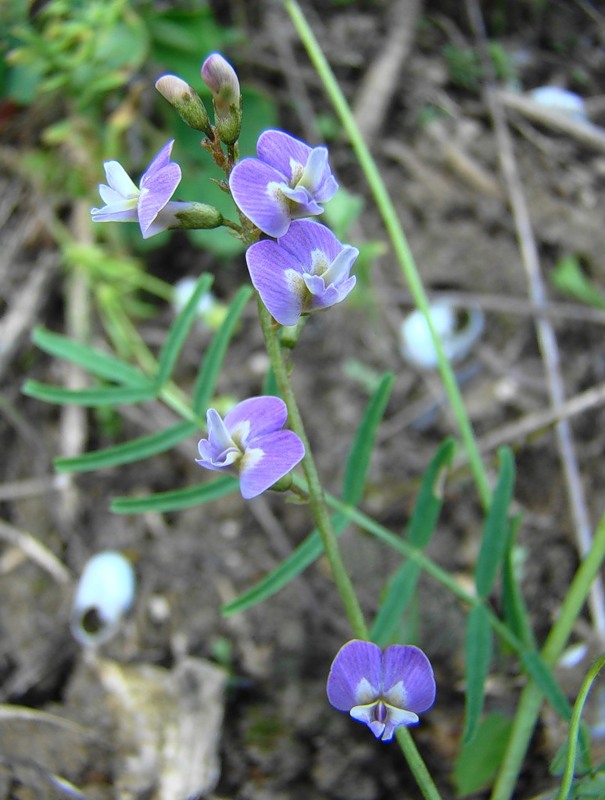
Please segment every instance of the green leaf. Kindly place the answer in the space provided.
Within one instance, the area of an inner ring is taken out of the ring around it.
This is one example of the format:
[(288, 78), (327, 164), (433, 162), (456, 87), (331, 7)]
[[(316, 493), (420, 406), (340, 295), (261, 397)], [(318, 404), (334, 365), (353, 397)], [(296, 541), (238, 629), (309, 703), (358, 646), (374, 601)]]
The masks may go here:
[(76, 457), (55, 459), (55, 468), (60, 472), (83, 472), (106, 468), (138, 461), (164, 452), (195, 433), (198, 429), (197, 424), (190, 422), (181, 422), (161, 432), (116, 445), (106, 449), (90, 452)]
[(242, 312), (254, 291), (248, 286), (242, 286), (231, 303), (226, 316), (221, 326), (212, 339), (205, 356), (194, 387), (192, 402), (192, 407), (195, 414), (199, 416), (204, 414), (214, 393), (217, 381), (228, 346)]
[(418, 563), (413, 561), (406, 561), (395, 574), (389, 582), (385, 597), (380, 606), (370, 630), (370, 640), (382, 647), (386, 646), (392, 638), (404, 612), (415, 593), (421, 569)]
[(411, 544), (423, 550), (428, 545), (433, 534), (440, 514), (443, 502), (443, 495), (442, 491), (446, 473), (452, 462), (455, 453), (456, 445), (454, 439), (448, 437), (442, 443), (425, 472), (415, 506), (410, 524), (408, 537)]
[[(241, 612), (261, 602), (274, 594), (289, 583), (318, 558), (323, 551), (323, 546), (319, 532), (315, 528), (301, 544), (296, 547), (292, 554), (279, 564), (276, 569), (244, 593), (234, 600), (222, 607), (222, 615), (228, 616)], [(332, 522), (336, 536), (340, 535), (348, 525), (348, 519), (343, 515), (337, 514), (332, 517)]]
[(356, 505), (361, 501), (377, 430), (382, 420), (394, 381), (394, 374), (386, 373), (382, 378), (380, 384), (370, 400), (355, 436), (346, 464), (343, 485), (343, 501), (351, 505)]
[(503, 561), (502, 586), (502, 602), (505, 622), (518, 639), (530, 648), (535, 648), (536, 644), (531, 625), (517, 576), (517, 571), (515, 567), (515, 550), (514, 545), (517, 533), (521, 520), (521, 515), (517, 514), (510, 522), (505, 555)]
[(21, 389), (24, 394), (49, 403), (62, 404), (70, 404), (88, 407), (113, 406), (143, 402), (154, 399), (156, 395), (156, 387), (150, 383), (147, 387), (141, 386), (104, 386), (96, 388), (77, 390), (71, 390), (46, 384), (33, 380), (27, 380)]
[(544, 694), (555, 711), (565, 721), (571, 720), (572, 709), (570, 704), (554, 677), (552, 672), (544, 662), (539, 653), (535, 651), (528, 651), (521, 654), (521, 660), (527, 672), (539, 687)]
[(475, 572), (475, 579), (478, 595), (483, 598), (487, 597), (491, 590), (495, 581), (498, 568), (504, 557), (506, 550), (508, 527), (508, 511), (512, 497), (515, 475), (515, 469), (513, 455), (509, 448), (501, 448), (499, 452), (500, 462), (500, 470), (497, 484), (494, 491), (484, 527), (480, 551)]
[(112, 500), (111, 509), (114, 513), (128, 514), (141, 513), (150, 511), (159, 512), (170, 512), (185, 509), (206, 503), (232, 493), (239, 489), (239, 480), (229, 476), (219, 478), (209, 483), (201, 484), (172, 491), (161, 492), (138, 498), (119, 497)]
[(477, 734), (471, 741), (463, 745), (456, 759), (453, 774), (457, 797), (463, 797), (489, 787), (502, 761), (508, 742), (512, 725), (512, 720), (498, 713), (490, 713), (478, 725)]
[(557, 290), (596, 308), (605, 309), (605, 295), (589, 279), (583, 271), (578, 256), (567, 256), (558, 262), (551, 274), (551, 282)]
[(53, 333), (41, 327), (36, 327), (33, 332), (32, 339), (35, 345), (45, 352), (58, 358), (77, 364), (82, 367), (89, 373), (97, 377), (132, 386), (148, 386), (150, 382), (148, 377), (137, 369), (126, 362), (112, 355), (94, 349), (59, 334)]
[(484, 686), (492, 656), (493, 637), (488, 614), (486, 608), (482, 605), (475, 605), (470, 611), (467, 622), (465, 642), (466, 678), (466, 688), (465, 721), (463, 740), (465, 744), (471, 741), (476, 735), (484, 701)]
[(202, 274), (198, 280), (190, 298), (176, 318), (170, 328), (160, 353), (156, 382), (158, 387), (162, 387), (169, 379), (173, 371), (184, 343), (196, 316), (199, 303), (204, 294), (208, 292), (214, 278), (208, 274)]
[[(446, 470), (451, 464), (455, 450), (455, 442), (451, 437), (442, 443), (425, 472), (408, 530), (408, 538), (413, 545), (421, 549), (428, 545), (436, 526), (443, 502), (442, 486)], [(370, 639), (381, 646), (387, 645), (399, 623), (402, 615), (415, 592), (420, 572), (419, 564), (408, 561), (402, 565), (389, 582), (387, 592), (381, 604), (372, 626)]]

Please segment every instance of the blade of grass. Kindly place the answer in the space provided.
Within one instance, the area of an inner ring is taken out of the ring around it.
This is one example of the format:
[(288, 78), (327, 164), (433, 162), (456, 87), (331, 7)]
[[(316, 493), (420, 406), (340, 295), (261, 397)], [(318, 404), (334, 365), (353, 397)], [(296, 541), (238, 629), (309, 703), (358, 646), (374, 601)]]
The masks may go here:
[(508, 511), (512, 497), (515, 473), (513, 456), (509, 448), (501, 448), (499, 452), (500, 466), (498, 481), (492, 497), (484, 527), (480, 550), (475, 571), (475, 581), (479, 597), (486, 598), (491, 591), (495, 580), (498, 568), (505, 556), (509, 521), (508, 522)]
[(213, 338), (203, 360), (202, 366), (198, 374), (193, 391), (192, 406), (194, 413), (199, 416), (205, 413), (215, 390), (216, 384), (229, 343), (234, 332), (238, 321), (253, 292), (249, 286), (242, 286), (231, 303), (227, 314), (221, 326)]
[(484, 694), (485, 684), (492, 656), (493, 637), (489, 618), (484, 606), (478, 605), (472, 608), (467, 620), (465, 647), (466, 670), (465, 723), (462, 743), (466, 744), (472, 740), (475, 735), (484, 704)]
[(125, 361), (107, 353), (95, 349), (82, 344), (62, 335), (51, 332), (41, 327), (35, 327), (32, 336), (32, 341), (39, 348), (45, 352), (58, 358), (75, 363), (82, 367), (89, 373), (100, 378), (132, 386), (149, 385), (149, 379), (146, 375)]
[(86, 407), (113, 406), (137, 403), (153, 400), (156, 395), (156, 387), (148, 381), (147, 386), (105, 386), (96, 388), (76, 390), (70, 390), (32, 380), (27, 380), (22, 387), (23, 394), (52, 404), (70, 404)]
[(190, 297), (185, 305), (172, 324), (160, 352), (158, 363), (158, 370), (156, 381), (158, 388), (164, 386), (171, 376), (181, 351), (183, 345), (188, 335), (196, 316), (200, 299), (209, 291), (214, 278), (209, 274), (201, 274)]
[(164, 452), (195, 433), (198, 429), (197, 424), (190, 422), (181, 422), (161, 432), (116, 445), (106, 449), (89, 452), (73, 458), (60, 458), (55, 460), (55, 467), (60, 472), (84, 472), (116, 466), (135, 462)]
[(143, 497), (134, 498), (124, 497), (114, 498), (111, 503), (111, 510), (116, 513), (125, 514), (133, 514), (151, 511), (158, 512), (170, 512), (185, 509), (206, 503), (235, 492), (239, 489), (239, 479), (232, 477), (222, 477), (207, 483), (197, 485), (176, 490), (156, 493)]

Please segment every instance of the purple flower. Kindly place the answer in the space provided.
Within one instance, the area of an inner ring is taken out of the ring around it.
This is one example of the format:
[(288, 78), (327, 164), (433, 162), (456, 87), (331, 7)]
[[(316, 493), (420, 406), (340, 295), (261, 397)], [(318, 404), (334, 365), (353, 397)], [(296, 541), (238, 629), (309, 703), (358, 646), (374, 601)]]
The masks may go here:
[(390, 645), (384, 652), (375, 644), (361, 640), (352, 640), (341, 648), (334, 659), (327, 682), (327, 692), (329, 701), (337, 710), (346, 711), (355, 719), (367, 725), (377, 739), (388, 741), (392, 740), (396, 727), (414, 725), (419, 722), (418, 714), (429, 709), (434, 704), (436, 689), (432, 667), (426, 655), (417, 647), (406, 645)]
[(200, 458), (195, 461), (201, 466), (211, 470), (236, 472), (239, 476), (241, 494), (246, 500), (255, 497), (269, 488), (292, 469), (304, 456), (304, 446), (299, 437), (292, 431), (282, 429), (287, 419), (287, 407), (280, 398), (273, 396), (260, 396), (245, 400), (229, 411), (223, 420), (215, 409), (209, 409), (207, 413), (208, 438), (200, 440), (198, 447)]
[(338, 185), (330, 170), (328, 163), (328, 150), (324, 147), (311, 148), (306, 144), (279, 130), (266, 130), (259, 138), (257, 145), (258, 158), (245, 158), (234, 167), (229, 180), (232, 195), (240, 210), (261, 230), (270, 236), (277, 237), (284, 235), (293, 219), (317, 215), (324, 210), (320, 204), (331, 199), (337, 191)]
[(170, 161), (170, 156), (174, 140), (170, 140), (155, 157), (141, 178), (138, 189), (121, 165), (115, 161), (104, 162), (104, 166), (108, 185), (99, 184), (99, 192), (105, 205), (101, 209), (96, 208), (90, 209), (93, 221), (139, 222), (142, 235), (145, 239), (179, 223), (175, 215), (177, 211), (187, 210), (191, 204), (178, 202), (169, 202), (181, 179), (181, 170), (178, 164)]
[(360, 252), (350, 245), (341, 245), (329, 228), (310, 220), (299, 220), (292, 223), (287, 233), (276, 241), (266, 240), (255, 243), (247, 250), (246, 258), (252, 282), (272, 316), (282, 325), (295, 325), (301, 316), (333, 305), (343, 300), (354, 287), (357, 279), (353, 276), (349, 277), (350, 268)]

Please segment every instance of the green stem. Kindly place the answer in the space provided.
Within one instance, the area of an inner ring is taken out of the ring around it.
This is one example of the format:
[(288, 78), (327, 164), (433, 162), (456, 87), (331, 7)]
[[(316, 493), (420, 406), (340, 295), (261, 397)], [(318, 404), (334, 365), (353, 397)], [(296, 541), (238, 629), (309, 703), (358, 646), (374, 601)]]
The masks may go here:
[[(559, 615), (548, 636), (541, 652), (542, 658), (549, 667), (554, 666), (567, 642), (575, 622), (581, 611), (593, 581), (598, 573), (605, 558), (605, 514), (599, 522), (592, 545), (577, 571), (562, 605)], [(533, 681), (529, 681), (521, 695), (506, 752), (490, 800), (509, 800), (513, 793), (538, 716), (543, 699), (542, 692)]]
[(590, 668), (583, 682), (575, 703), (569, 733), (569, 742), (565, 770), (563, 775), (559, 792), (557, 796), (556, 800), (567, 800), (572, 787), (575, 769), (577, 746), (580, 730), (581, 720), (583, 709), (589, 693), (598, 674), (605, 664), (605, 656), (601, 656)]
[[(302, 465), (306, 480), (310, 506), (324, 546), (324, 550), (331, 567), (336, 585), (355, 636), (366, 641), (369, 637), (368, 629), (352, 583), (341, 556), (324, 495), (303, 423), (289, 378), (288, 371), (274, 324), (271, 316), (259, 299), (259, 316), (267, 350), (276, 380), (288, 409), (290, 427), (301, 439), (305, 448), (305, 455)], [(440, 800), (440, 795), (424, 763), (408, 730), (400, 728), (397, 732), (397, 739), (410, 769), (416, 780), (425, 800)]]
[(260, 322), (272, 368), (281, 393), (287, 407), (290, 427), (302, 441), (306, 451), (301, 465), (306, 477), (310, 506), (323, 543), (325, 552), (331, 567), (336, 585), (355, 636), (361, 639), (368, 639), (368, 629), (352, 583), (341, 556), (325, 501), (324, 495), (302, 419), (290, 381), (277, 334), (270, 314), (259, 299), (258, 303)]
[(416, 305), (426, 320), (437, 355), (441, 378), (459, 429), (460, 433), (483, 505), (488, 508), (491, 494), (489, 482), (466, 409), (452, 368), (444, 352), (440, 337), (433, 325), (429, 311), (429, 302), (416, 265), (389, 194), (346, 100), (334, 75), (319, 45), (296, 0), (284, 0), (284, 5), (337, 113), (363, 171), (392, 244), (397, 259)]

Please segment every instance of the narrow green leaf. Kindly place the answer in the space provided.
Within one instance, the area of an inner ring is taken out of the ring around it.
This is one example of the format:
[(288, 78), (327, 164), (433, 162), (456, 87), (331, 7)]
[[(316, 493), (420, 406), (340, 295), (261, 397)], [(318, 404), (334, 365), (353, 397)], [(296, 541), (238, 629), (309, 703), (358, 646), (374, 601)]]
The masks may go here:
[(146, 386), (103, 386), (95, 388), (76, 390), (71, 390), (43, 383), (33, 380), (27, 380), (21, 389), (24, 394), (49, 403), (60, 404), (70, 404), (88, 407), (111, 406), (122, 405), (142, 402), (154, 399), (156, 392), (154, 385), (150, 383)]
[(484, 690), (492, 655), (493, 638), (489, 618), (486, 609), (483, 605), (475, 605), (470, 611), (467, 621), (465, 642), (466, 678), (466, 687), (465, 720), (463, 739), (464, 744), (470, 742), (476, 734), (484, 703)]
[(508, 511), (512, 497), (515, 475), (515, 467), (512, 453), (509, 448), (501, 448), (499, 452), (500, 462), (500, 470), (497, 484), (494, 491), (484, 527), (480, 551), (475, 572), (475, 579), (478, 595), (484, 599), (488, 596), (494, 584), (498, 568), (504, 557), (506, 549), (508, 526)]
[(401, 621), (401, 617), (415, 593), (421, 569), (417, 562), (411, 561), (406, 561), (395, 574), (389, 582), (385, 598), (382, 602), (372, 625), (369, 639), (383, 648), (388, 644)]
[(239, 482), (237, 478), (228, 476), (219, 478), (210, 482), (180, 489), (152, 494), (144, 497), (134, 498), (124, 497), (114, 498), (111, 503), (111, 510), (116, 513), (127, 514), (133, 514), (151, 511), (158, 512), (170, 512), (192, 507), (206, 503), (232, 493), (239, 489)]
[[(451, 437), (442, 443), (425, 472), (408, 529), (408, 538), (413, 545), (421, 549), (427, 546), (435, 529), (443, 501), (442, 486), (447, 467), (451, 464), (455, 450), (455, 442)], [(414, 594), (421, 568), (413, 561), (404, 563), (389, 581), (386, 594), (381, 604), (372, 626), (370, 639), (381, 646), (385, 646), (392, 637), (401, 619), (402, 615)]]
[(420, 490), (418, 495), (410, 524), (408, 537), (411, 544), (423, 550), (429, 543), (434, 532), (443, 502), (443, 483), (447, 470), (451, 466), (456, 446), (455, 439), (447, 437), (440, 446), (424, 474)]
[(156, 380), (158, 387), (162, 387), (169, 379), (173, 371), (184, 343), (196, 316), (199, 302), (203, 295), (207, 293), (212, 284), (213, 278), (210, 274), (202, 274), (198, 280), (191, 296), (172, 324), (160, 352)]
[(555, 711), (565, 722), (571, 720), (572, 709), (570, 704), (554, 677), (552, 672), (544, 662), (537, 651), (528, 651), (521, 654), (521, 659), (524, 666), (528, 673), (539, 687)]
[[(244, 593), (234, 600), (222, 607), (222, 615), (228, 616), (241, 612), (261, 602), (274, 594), (289, 583), (318, 558), (323, 551), (323, 546), (318, 530), (314, 529), (301, 544), (296, 547), (292, 554), (279, 564), (276, 569)], [(336, 536), (340, 535), (348, 525), (348, 520), (344, 515), (336, 514), (331, 518)]]
[(36, 327), (33, 332), (32, 339), (35, 345), (45, 352), (58, 358), (80, 365), (89, 373), (97, 377), (133, 386), (149, 385), (149, 378), (130, 364), (112, 355), (100, 351), (79, 343), (62, 335), (51, 332), (41, 327)]
[(199, 416), (205, 413), (214, 393), (216, 384), (229, 343), (241, 314), (254, 291), (248, 286), (243, 286), (239, 290), (230, 305), (229, 310), (221, 326), (211, 341), (197, 377), (193, 393), (192, 406), (194, 413)]
[(356, 505), (361, 501), (377, 430), (382, 420), (388, 401), (394, 381), (394, 374), (386, 373), (382, 378), (379, 385), (370, 400), (355, 436), (346, 464), (343, 485), (343, 501), (351, 505)]
[(536, 645), (535, 639), (517, 576), (514, 560), (514, 545), (517, 532), (521, 522), (521, 515), (517, 513), (510, 523), (507, 538), (506, 550), (503, 561), (502, 586), (502, 600), (504, 620), (519, 640), (529, 647), (535, 649)]
[[(80, 456), (69, 458), (59, 458), (55, 460), (55, 467), (60, 472), (83, 472), (106, 468), (133, 462), (156, 455), (169, 449), (193, 434), (198, 430), (197, 425), (191, 422), (182, 422), (158, 433), (142, 437), (101, 450), (89, 452)], [(192, 447), (192, 458), (196, 449)]]
[(477, 734), (471, 741), (463, 745), (455, 761), (453, 776), (457, 796), (462, 797), (477, 792), (490, 786), (503, 759), (512, 726), (512, 720), (499, 713), (490, 713), (478, 725)]

